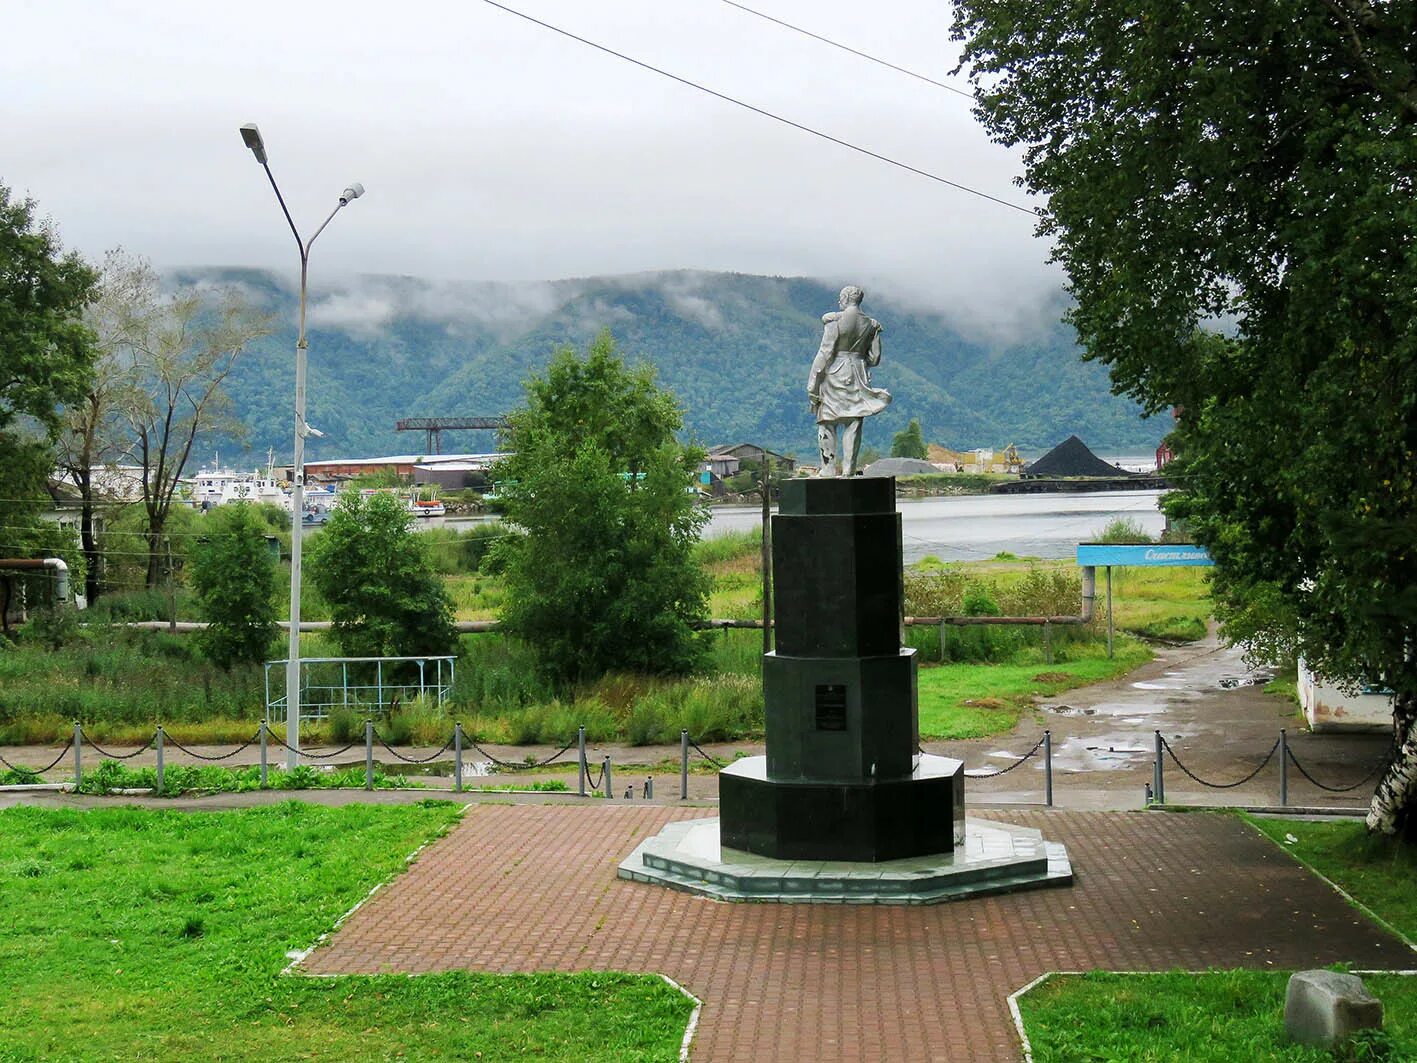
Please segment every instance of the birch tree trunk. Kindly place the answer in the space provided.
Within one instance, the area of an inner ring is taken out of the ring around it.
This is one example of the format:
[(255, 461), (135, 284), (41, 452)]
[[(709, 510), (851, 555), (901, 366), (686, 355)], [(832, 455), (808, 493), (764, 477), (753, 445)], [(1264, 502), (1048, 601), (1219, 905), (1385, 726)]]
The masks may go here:
[(1394, 736), (1393, 761), (1378, 783), (1366, 817), (1366, 825), (1371, 832), (1401, 836), (1407, 840), (1417, 842), (1417, 693), (1410, 688), (1398, 692), (1394, 700)]

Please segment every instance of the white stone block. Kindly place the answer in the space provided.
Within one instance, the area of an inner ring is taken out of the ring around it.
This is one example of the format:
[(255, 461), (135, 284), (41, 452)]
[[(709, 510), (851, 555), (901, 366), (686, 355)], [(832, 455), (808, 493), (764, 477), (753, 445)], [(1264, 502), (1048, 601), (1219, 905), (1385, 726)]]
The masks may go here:
[(1330, 1046), (1343, 1042), (1360, 1029), (1382, 1027), (1383, 1004), (1368, 991), (1361, 979), (1354, 975), (1325, 970), (1295, 972), (1288, 983), (1284, 1019), (1286, 1032), (1291, 1039), (1302, 1044)]

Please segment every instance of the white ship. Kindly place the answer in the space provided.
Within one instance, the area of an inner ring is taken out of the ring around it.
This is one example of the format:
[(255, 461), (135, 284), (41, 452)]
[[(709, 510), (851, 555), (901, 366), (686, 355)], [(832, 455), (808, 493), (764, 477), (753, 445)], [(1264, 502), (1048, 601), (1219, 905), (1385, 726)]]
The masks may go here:
[(255, 471), (247, 473), (218, 468), (200, 470), (196, 476), (193, 501), (199, 508), (205, 510), (215, 506), (237, 501), (251, 501), (272, 504), (289, 511), (291, 504), (289, 493), (275, 477), (272, 465), (269, 461), (265, 474)]

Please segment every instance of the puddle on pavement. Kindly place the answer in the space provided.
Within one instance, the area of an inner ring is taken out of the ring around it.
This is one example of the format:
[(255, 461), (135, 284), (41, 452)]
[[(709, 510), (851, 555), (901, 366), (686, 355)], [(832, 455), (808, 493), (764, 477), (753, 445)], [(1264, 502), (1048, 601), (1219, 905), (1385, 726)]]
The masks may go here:
[(1070, 738), (1055, 746), (1053, 756), (1055, 770), (1074, 772), (1126, 770), (1150, 758), (1151, 751), (1135, 745), (1135, 736), (1128, 735), (1113, 736), (1092, 736), (1085, 738)]
[(1274, 679), (1274, 672), (1266, 669), (1257, 669), (1244, 674), (1222, 676), (1218, 681), (1218, 686), (1222, 689), (1234, 689), (1246, 686), (1264, 686)]
[(1043, 709), (1060, 716), (1083, 718), (1090, 717), (1130, 717), (1127, 722), (1142, 722), (1141, 717), (1164, 713), (1165, 705), (1143, 702), (1103, 702), (1093, 706), (1077, 707), (1064, 704), (1056, 705), (1042, 705)]

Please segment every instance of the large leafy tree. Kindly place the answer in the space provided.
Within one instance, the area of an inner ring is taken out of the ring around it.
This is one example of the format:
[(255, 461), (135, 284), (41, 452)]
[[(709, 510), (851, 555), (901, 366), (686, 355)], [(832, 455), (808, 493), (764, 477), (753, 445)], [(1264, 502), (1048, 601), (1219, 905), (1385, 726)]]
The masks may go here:
[(162, 574), (165, 529), (196, 440), (204, 432), (240, 433), (242, 426), (231, 417), (226, 380), (247, 346), (270, 331), (270, 321), (239, 290), (191, 288), (166, 291), (157, 273), (145, 259), (118, 252), (105, 263), (102, 296), (91, 315), (104, 337), (101, 369), (88, 400), (101, 399), (101, 408), (76, 409), (72, 427), (82, 433), (97, 425), (101, 440), (115, 414), (125, 421), (123, 450), (141, 470), (141, 502), (146, 518), (147, 586), (157, 586)]
[(979, 115), (997, 141), (1023, 146), (1027, 188), (1046, 198), (1039, 227), (1067, 272), (1075, 305), (1070, 316), (1089, 355), (1109, 365), (1116, 389), (1137, 397), (1150, 411), (1179, 406), (1180, 489), (1170, 503), (1217, 559), (1215, 590), (1227, 633), (1270, 648), (1298, 651), (1322, 672), (1348, 682), (1381, 681), (1396, 690), (1394, 760), (1377, 787), (1367, 822), (1375, 830), (1417, 838), (1417, 242), (1417, 1), (1255, 0), (1248, 2), (958, 0), (955, 28), (976, 86)]
[(315, 586), (330, 606), (334, 636), (347, 657), (440, 655), (455, 652), (457, 640), (451, 603), (426, 546), (412, 527), (413, 518), (400, 498), (386, 492), (364, 496), (356, 491), (345, 492), (322, 531), (313, 538), (308, 553), (308, 572)]
[(190, 551), (188, 577), (207, 627), (199, 637), (204, 651), (213, 662), (228, 670), (239, 665), (255, 665), (265, 660), (278, 631), (276, 597), (276, 564), (266, 541), (267, 524), (257, 505), (250, 503), (234, 503), (217, 507), (203, 517), (204, 530)]
[(708, 582), (691, 551), (706, 518), (690, 489), (702, 453), (675, 440), (683, 419), (672, 395), (656, 387), (652, 367), (626, 367), (609, 333), (600, 334), (582, 357), (569, 346), (557, 352), (543, 374), (527, 380), (525, 404), (511, 415), (507, 438), (512, 454), (493, 472), (506, 505), (506, 522), (521, 533), (502, 540), (495, 549), (504, 567), (507, 595), (501, 618), (507, 630), (534, 646), (545, 674), (562, 681), (585, 680), (615, 669), (668, 675), (692, 671), (702, 665), (706, 646), (693, 624), (706, 615)]
[(39, 518), (48, 501), (46, 484), (53, 465), (52, 442), (61, 425), (61, 407), (80, 400), (91, 377), (94, 354), (93, 336), (80, 319), (98, 276), (75, 252), (64, 252), (52, 226), (38, 216), (34, 201), (16, 198), (0, 184), (0, 556), (32, 556), (49, 553), (67, 558), (77, 580), (83, 566), (70, 534)]

